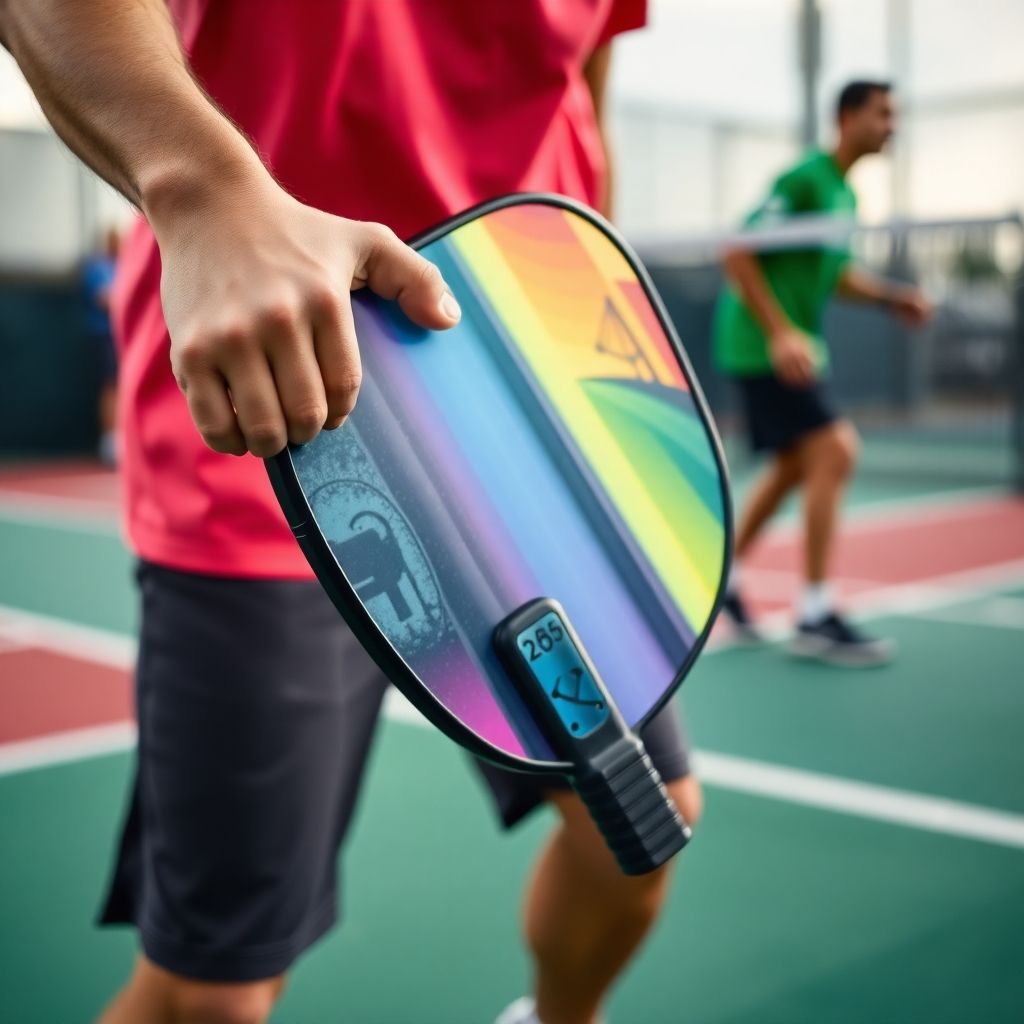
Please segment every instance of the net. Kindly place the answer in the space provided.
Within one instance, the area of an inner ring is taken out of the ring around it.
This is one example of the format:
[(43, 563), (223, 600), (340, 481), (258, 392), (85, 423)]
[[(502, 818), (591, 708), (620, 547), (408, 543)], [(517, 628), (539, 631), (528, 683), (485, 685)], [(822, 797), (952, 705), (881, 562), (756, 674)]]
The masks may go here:
[(742, 450), (735, 398), (728, 382), (714, 369), (710, 351), (713, 308), (722, 284), (720, 256), (726, 248), (741, 247), (759, 251), (809, 248), (848, 240), (859, 263), (872, 272), (922, 285), (935, 305), (934, 320), (921, 331), (911, 331), (880, 310), (835, 301), (826, 316), (825, 331), (833, 357), (833, 387), (843, 409), (856, 421), (865, 442), (860, 471), (871, 474), (911, 476), (940, 481), (1024, 488), (1024, 224), (1019, 216), (987, 219), (895, 222), (862, 228), (818, 217), (795, 219), (778, 228), (725, 235), (638, 239), (636, 244), (653, 275), (734, 453)]

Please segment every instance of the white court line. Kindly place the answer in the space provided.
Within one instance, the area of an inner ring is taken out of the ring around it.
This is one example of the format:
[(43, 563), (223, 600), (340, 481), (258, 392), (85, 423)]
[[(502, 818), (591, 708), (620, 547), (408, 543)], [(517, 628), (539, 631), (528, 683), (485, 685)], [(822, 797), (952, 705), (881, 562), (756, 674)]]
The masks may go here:
[(62, 497), (42, 497), (17, 494), (0, 490), (0, 520), (20, 525), (35, 526), (75, 533), (110, 535), (120, 536), (120, 518), (117, 511), (102, 507), (97, 503)]
[[(849, 596), (848, 603), (856, 618), (863, 620), (891, 615), (917, 616), (945, 607), (961, 604), (973, 598), (994, 597), (993, 592), (1024, 583), (1024, 559), (937, 576), (924, 582), (886, 585)], [(137, 644), (135, 638), (127, 634), (71, 622), (67, 620), (0, 604), (0, 636), (22, 645), (38, 646), (117, 668), (130, 669), (134, 666)], [(771, 638), (786, 636), (791, 630), (791, 614), (787, 609), (763, 617), (758, 623)], [(729, 643), (720, 643), (704, 654), (710, 654), (727, 647)]]
[(134, 666), (137, 649), (137, 640), (129, 635), (6, 606), (0, 604), (0, 638), (7, 639), (22, 646), (35, 646), (122, 670), (131, 670)]
[(838, 777), (698, 749), (695, 753), (695, 768), (702, 781), (719, 787), (884, 822), (1024, 849), (1024, 815), (1016, 814), (885, 786), (856, 782)]
[(915, 617), (934, 621), (973, 626), (979, 626), (1015, 630), (1024, 630), (1024, 598), (997, 596), (983, 599), (967, 606), (924, 610), (913, 613)]
[[(752, 585), (754, 591), (759, 599), (783, 597), (790, 601), (804, 583), (803, 571), (784, 569), (765, 569), (753, 567), (741, 569), (739, 576), (741, 589), (748, 584)], [(876, 590), (885, 585), (876, 579), (871, 580), (843, 575), (837, 582), (850, 586), (855, 586), (861, 591)]]
[[(1024, 849), (1024, 816), (891, 787), (852, 781), (838, 777), (700, 749), (694, 752), (694, 766), (702, 781), (712, 786), (901, 826), (1017, 848)], [(135, 747), (136, 731), (134, 723), (124, 722), (54, 734), (50, 736), (0, 746), (0, 776), (125, 752)], [(427, 721), (399, 692), (391, 689), (385, 699), (385, 716), (416, 727), (428, 727)]]
[[(894, 788), (846, 780), (841, 778), (705, 750), (695, 751), (695, 767), (703, 781), (713, 786), (914, 828), (1024, 849), (1024, 816)], [(41, 738), (0, 746), (0, 776), (128, 751), (137, 741), (134, 723), (125, 722), (64, 732)], [(420, 727), (428, 727), (426, 720), (401, 694), (392, 689), (386, 694), (385, 711), (387, 718)]]
[[(963, 603), (973, 597), (985, 597), (996, 591), (1024, 584), (1024, 559), (936, 576), (926, 581), (901, 584), (887, 584), (848, 595), (843, 600), (843, 605), (857, 622), (894, 615), (899, 616), (924, 617), (934, 610)], [(767, 639), (777, 641), (787, 637), (793, 632), (793, 614), (791, 609), (782, 609), (757, 618), (757, 626)], [(725, 634), (706, 653), (732, 647), (729, 636)]]
[(137, 735), (135, 722), (126, 721), (60, 732), (28, 740), (0, 744), (0, 777), (40, 768), (44, 768), (72, 762), (78, 762), (125, 751), (134, 747)]
[[(35, 525), (71, 532), (120, 536), (120, 511), (99, 500), (55, 495), (36, 495), (5, 489), (0, 479), (0, 520), (26, 525)], [(920, 523), (956, 518), (972, 505), (1009, 497), (1005, 489), (985, 487), (960, 490), (953, 493), (877, 500), (851, 509), (844, 515), (843, 532), (867, 532), (909, 522)], [(765, 539), (767, 544), (790, 540), (802, 529), (798, 516), (786, 517), (773, 524)]]
[(70, 489), (75, 493), (66, 496), (89, 500), (105, 500), (120, 490), (120, 480), (115, 469), (94, 468), (83, 465), (78, 472), (66, 473), (36, 474), (16, 470), (12, 473), (4, 472), (0, 474), (0, 492), (12, 491), (23, 494), (26, 483), (36, 486), (42, 485), (65, 490)]
[[(695, 751), (697, 772), (711, 785), (870, 819), (1024, 849), (1024, 816), (908, 791), (707, 751)], [(1024, 560), (937, 577), (926, 584), (899, 585), (860, 595), (861, 615), (910, 614), (965, 602), (965, 598), (1024, 580)], [(0, 605), (0, 634), (122, 669), (132, 666), (137, 642), (128, 636)], [(129, 750), (135, 741), (135, 724), (127, 722), (54, 734), (0, 746), (0, 776)], [(383, 713), (390, 719), (425, 728), (427, 721), (393, 688), (386, 696)], [(869, 598), (877, 603), (869, 610), (866, 606)], [(709, 655), (728, 645), (718, 645)]]

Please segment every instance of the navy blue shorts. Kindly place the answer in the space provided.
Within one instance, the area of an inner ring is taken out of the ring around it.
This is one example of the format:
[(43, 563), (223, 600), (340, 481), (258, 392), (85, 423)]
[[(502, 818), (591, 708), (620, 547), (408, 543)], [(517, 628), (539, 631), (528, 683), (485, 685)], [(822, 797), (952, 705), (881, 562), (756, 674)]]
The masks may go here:
[[(142, 614), (136, 688), (139, 746), (129, 807), (101, 923), (134, 923), (148, 959), (172, 972), (201, 980), (240, 982), (278, 976), (337, 920), (337, 854), (351, 821), (387, 683), (316, 582), (239, 580), (208, 577), (144, 564), (139, 568)], [(565, 782), (480, 766), (504, 822), (510, 826), (543, 801), (545, 788), (563, 786)], [(658, 715), (646, 734), (650, 755), (667, 781), (689, 773), (684, 739), (674, 708)]]
[(750, 443), (754, 451), (784, 451), (792, 447), (807, 435), (840, 419), (832, 400), (827, 383), (819, 379), (804, 387), (798, 387), (787, 384), (772, 374), (752, 376), (741, 376), (734, 378), (739, 389)]

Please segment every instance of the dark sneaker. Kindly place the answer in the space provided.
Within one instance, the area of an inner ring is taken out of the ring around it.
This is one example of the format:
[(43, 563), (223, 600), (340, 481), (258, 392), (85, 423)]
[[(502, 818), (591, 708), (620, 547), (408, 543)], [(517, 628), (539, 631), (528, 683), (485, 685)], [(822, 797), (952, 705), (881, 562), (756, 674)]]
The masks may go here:
[(885, 664), (892, 660), (896, 650), (895, 643), (891, 640), (868, 637), (834, 612), (816, 624), (801, 623), (789, 644), (789, 652), (796, 656), (846, 667), (871, 667)]
[(756, 627), (744, 603), (737, 592), (732, 592), (727, 594), (722, 603), (722, 609), (731, 627), (731, 631), (735, 642), (747, 645), (765, 643), (766, 639), (762, 632)]

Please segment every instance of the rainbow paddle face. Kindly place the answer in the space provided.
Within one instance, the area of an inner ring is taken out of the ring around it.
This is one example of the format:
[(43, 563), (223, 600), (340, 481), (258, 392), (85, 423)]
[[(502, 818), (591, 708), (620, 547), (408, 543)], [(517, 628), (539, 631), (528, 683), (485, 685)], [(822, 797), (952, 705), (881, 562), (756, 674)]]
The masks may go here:
[[(627, 726), (638, 727), (661, 706), (681, 680), (710, 629), (726, 567), (730, 528), (725, 470), (707, 410), (646, 277), (607, 228), (581, 209), (550, 197), (508, 197), (457, 219), (421, 242), (421, 252), (438, 266), (464, 310), (459, 327), (435, 334), (413, 326), (395, 306), (359, 292), (353, 304), (365, 376), (358, 404), (346, 425), (269, 463), (277, 494), (315, 571), (357, 634), (395, 684), (436, 724), (472, 750), (501, 763), (538, 768), (566, 767), (494, 647), (495, 626), (538, 597), (558, 601)], [(592, 730), (600, 718), (587, 678), (571, 686), (563, 680), (556, 696), (580, 709), (578, 729)]]

